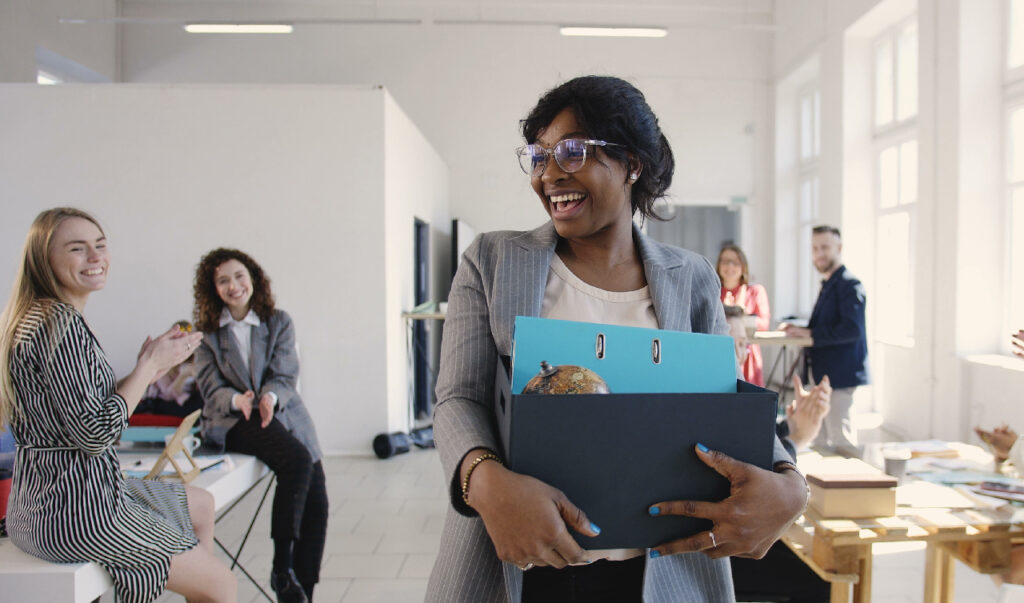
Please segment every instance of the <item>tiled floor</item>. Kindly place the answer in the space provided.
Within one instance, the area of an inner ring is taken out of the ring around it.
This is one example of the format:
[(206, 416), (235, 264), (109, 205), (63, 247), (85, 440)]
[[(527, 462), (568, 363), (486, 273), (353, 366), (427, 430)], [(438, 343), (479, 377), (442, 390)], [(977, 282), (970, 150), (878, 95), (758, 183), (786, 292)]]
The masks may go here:
[[(328, 535), (320, 582), (315, 591), (315, 601), (333, 603), (410, 602), (423, 601), (427, 578), (435, 559), (446, 503), (440, 465), (435, 451), (415, 451), (383, 461), (374, 458), (332, 457), (324, 460), (330, 504)], [(257, 520), (242, 558), (244, 565), (271, 595), (267, 582), (271, 568), (272, 547), (269, 535), (271, 493)], [(217, 527), (217, 536), (230, 548), (236, 547), (258, 502), (255, 492)], [(239, 578), (239, 602), (258, 602), (267, 600), (237, 571)], [(158, 599), (160, 603), (181, 603), (182, 597), (168, 594)]]
[[(436, 554), (447, 499), (436, 451), (414, 450), (410, 453), (382, 461), (375, 458), (330, 458), (325, 461), (331, 505), (329, 532), (321, 582), (316, 591), (316, 602), (347, 603), (390, 602), (401, 603), (422, 601), (429, 572)], [(922, 601), (924, 555), (922, 547), (910, 548), (881, 544), (875, 546), (873, 601), (877, 603), (910, 603)], [(265, 584), (269, 574), (272, 551), (269, 536), (269, 515), (266, 507), (258, 519), (243, 557), (246, 567)], [(989, 579), (958, 564), (956, 572), (956, 602), (996, 603), (998, 590)], [(218, 526), (217, 533), (225, 542), (238, 543), (255, 506), (257, 496), (236, 508), (235, 515)], [(244, 578), (240, 578), (239, 601), (256, 602), (265, 600)], [(181, 597), (166, 595), (158, 601), (180, 603)]]

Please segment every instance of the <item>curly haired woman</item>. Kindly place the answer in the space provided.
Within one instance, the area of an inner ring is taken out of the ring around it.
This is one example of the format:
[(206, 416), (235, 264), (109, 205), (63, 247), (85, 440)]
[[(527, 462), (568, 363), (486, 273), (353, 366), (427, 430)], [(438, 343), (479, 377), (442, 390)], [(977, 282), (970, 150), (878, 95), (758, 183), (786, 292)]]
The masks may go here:
[(203, 439), (228, 450), (253, 455), (265, 463), (275, 474), (278, 481), (272, 508), (271, 531), (275, 551), (270, 584), (281, 602), (303, 602), (311, 600), (314, 587), (318, 580), (326, 533), (328, 505), (322, 456), (313, 423), (296, 389), (299, 370), (293, 322), (287, 313), (275, 308), (269, 280), (260, 265), (248, 255), (235, 249), (218, 248), (205, 255), (198, 265), (194, 283), (194, 322), (205, 335), (196, 353), (197, 382), (204, 399)]

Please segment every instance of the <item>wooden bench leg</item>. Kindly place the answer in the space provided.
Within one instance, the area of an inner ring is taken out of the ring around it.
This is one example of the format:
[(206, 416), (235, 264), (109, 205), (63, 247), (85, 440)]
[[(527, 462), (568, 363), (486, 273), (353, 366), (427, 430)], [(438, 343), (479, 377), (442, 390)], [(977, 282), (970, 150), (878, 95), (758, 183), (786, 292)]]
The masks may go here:
[(850, 584), (845, 582), (832, 582), (830, 592), (830, 603), (850, 603)]
[(857, 603), (870, 603), (871, 599), (873, 558), (870, 544), (861, 548), (858, 569), (859, 581), (853, 586), (854, 600)]
[(924, 603), (948, 603), (953, 601), (954, 581), (954, 560), (947, 550), (938, 542), (928, 542), (926, 549), (925, 584), (925, 590)]

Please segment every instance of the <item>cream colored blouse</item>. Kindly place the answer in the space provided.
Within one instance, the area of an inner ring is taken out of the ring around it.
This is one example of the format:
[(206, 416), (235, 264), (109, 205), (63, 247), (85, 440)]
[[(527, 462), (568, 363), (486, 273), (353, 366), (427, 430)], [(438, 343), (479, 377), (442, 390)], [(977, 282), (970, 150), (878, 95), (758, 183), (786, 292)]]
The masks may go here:
[[(593, 286), (581, 280), (570, 270), (557, 254), (553, 255), (545, 290), (541, 313), (544, 318), (648, 328), (659, 328), (648, 286), (634, 291), (622, 292), (607, 291)], [(587, 551), (587, 562), (603, 559), (619, 561), (642, 555), (646, 552), (641, 549), (602, 549)]]

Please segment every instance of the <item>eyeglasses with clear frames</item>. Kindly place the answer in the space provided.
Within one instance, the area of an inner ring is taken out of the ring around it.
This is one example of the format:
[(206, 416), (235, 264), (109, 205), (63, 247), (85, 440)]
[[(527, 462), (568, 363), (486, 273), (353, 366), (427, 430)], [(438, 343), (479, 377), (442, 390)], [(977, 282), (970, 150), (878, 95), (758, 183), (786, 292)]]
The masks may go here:
[(551, 149), (547, 149), (537, 144), (526, 145), (515, 149), (522, 171), (532, 177), (540, 177), (545, 171), (549, 158), (553, 156), (560, 169), (566, 173), (573, 173), (579, 171), (585, 164), (588, 146), (611, 146), (620, 147), (625, 145), (598, 140), (586, 139), (564, 139), (557, 142)]

